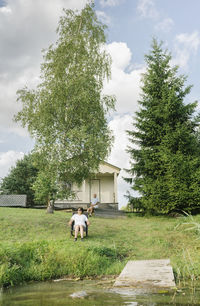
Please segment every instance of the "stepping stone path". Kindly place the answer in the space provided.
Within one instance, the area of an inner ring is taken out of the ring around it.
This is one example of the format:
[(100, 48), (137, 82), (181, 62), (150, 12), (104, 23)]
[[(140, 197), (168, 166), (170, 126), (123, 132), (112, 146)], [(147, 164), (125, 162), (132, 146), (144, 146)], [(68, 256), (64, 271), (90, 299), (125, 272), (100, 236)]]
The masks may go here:
[(115, 287), (125, 287), (146, 288), (165, 288), (172, 289), (176, 288), (176, 285), (174, 279), (173, 271), (169, 259), (164, 259), (160, 260), (145, 260), (129, 261), (119, 276), (116, 280), (114, 284)]

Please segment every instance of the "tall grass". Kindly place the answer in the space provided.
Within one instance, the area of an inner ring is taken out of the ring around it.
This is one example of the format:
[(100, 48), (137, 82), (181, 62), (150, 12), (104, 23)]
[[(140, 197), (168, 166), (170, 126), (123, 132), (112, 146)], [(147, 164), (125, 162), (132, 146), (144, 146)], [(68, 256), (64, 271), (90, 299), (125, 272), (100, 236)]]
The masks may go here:
[(177, 262), (178, 267), (176, 271), (177, 275), (177, 279), (181, 279), (188, 280), (188, 278), (191, 282), (193, 288), (194, 286), (195, 281), (200, 279), (200, 268), (199, 255), (200, 247), (199, 243), (200, 235), (200, 221), (199, 216), (195, 217), (185, 212), (184, 211), (185, 216), (178, 222), (175, 228), (177, 230), (180, 232), (189, 232), (189, 236), (191, 236), (192, 234), (193, 240), (194, 248), (190, 250), (190, 245), (186, 245), (186, 246), (180, 250), (180, 255), (181, 261), (180, 259), (178, 264)]
[(197, 235), (197, 239), (200, 239), (200, 222), (196, 221), (195, 220), (193, 216), (188, 214), (185, 211), (186, 216), (185, 218), (185, 222), (183, 224), (190, 226), (185, 229), (187, 231), (192, 231)]
[(1, 251), (0, 252), (1, 263), (0, 272), (0, 285), (4, 286), (20, 284), (25, 281), (40, 281), (60, 277), (65, 275), (82, 278), (88, 276), (93, 276), (101, 275), (105, 273), (111, 274), (113, 273), (112, 266), (114, 262), (114, 267), (121, 257), (121, 254), (112, 248), (96, 247), (82, 248), (81, 245), (72, 248), (63, 241), (54, 241), (50, 242), (44, 241), (32, 242), (20, 244), (5, 245), (1, 244), (0, 247)]

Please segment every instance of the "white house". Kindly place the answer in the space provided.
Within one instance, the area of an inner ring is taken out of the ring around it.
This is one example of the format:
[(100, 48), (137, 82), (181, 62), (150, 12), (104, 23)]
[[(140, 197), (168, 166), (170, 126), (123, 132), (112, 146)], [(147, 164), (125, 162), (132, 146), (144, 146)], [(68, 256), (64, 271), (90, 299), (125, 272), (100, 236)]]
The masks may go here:
[(109, 163), (105, 162), (101, 162), (98, 173), (95, 173), (93, 178), (85, 180), (82, 185), (78, 187), (74, 185), (72, 188), (75, 194), (75, 198), (71, 199), (63, 200), (58, 200), (54, 203), (56, 207), (65, 208), (70, 208), (74, 207), (81, 206), (85, 208), (89, 205), (94, 194), (96, 194), (100, 202), (102, 207), (106, 207), (107, 206), (112, 207), (118, 209), (117, 186), (117, 178), (121, 169)]

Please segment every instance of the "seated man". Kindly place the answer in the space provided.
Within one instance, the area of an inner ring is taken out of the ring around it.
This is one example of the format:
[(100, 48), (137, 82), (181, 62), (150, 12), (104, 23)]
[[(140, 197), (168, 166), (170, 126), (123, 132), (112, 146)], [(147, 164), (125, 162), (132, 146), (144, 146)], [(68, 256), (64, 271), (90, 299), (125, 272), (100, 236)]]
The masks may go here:
[(91, 217), (94, 212), (94, 209), (98, 208), (99, 200), (100, 199), (98, 199), (96, 194), (94, 194), (92, 199), (91, 200), (91, 204), (89, 208), (88, 207), (87, 212), (89, 213), (89, 217), (90, 215)]

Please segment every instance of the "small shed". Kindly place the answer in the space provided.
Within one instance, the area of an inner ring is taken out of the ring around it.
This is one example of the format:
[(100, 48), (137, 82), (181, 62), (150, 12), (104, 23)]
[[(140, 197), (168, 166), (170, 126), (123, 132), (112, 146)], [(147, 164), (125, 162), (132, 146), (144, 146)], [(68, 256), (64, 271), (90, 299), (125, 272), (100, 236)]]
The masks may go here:
[(2, 195), (1, 193), (0, 198), (0, 207), (26, 207), (27, 197), (27, 195)]
[(117, 182), (117, 178), (120, 172), (120, 168), (111, 164), (107, 162), (101, 162), (99, 167), (99, 171), (94, 174), (93, 178), (85, 180), (81, 186), (72, 185), (72, 189), (75, 194), (75, 198), (72, 199), (58, 200), (55, 203), (55, 207), (66, 208), (71, 208), (81, 206), (85, 208), (89, 205), (94, 194), (96, 194), (100, 202), (102, 207), (112, 207), (118, 210)]

